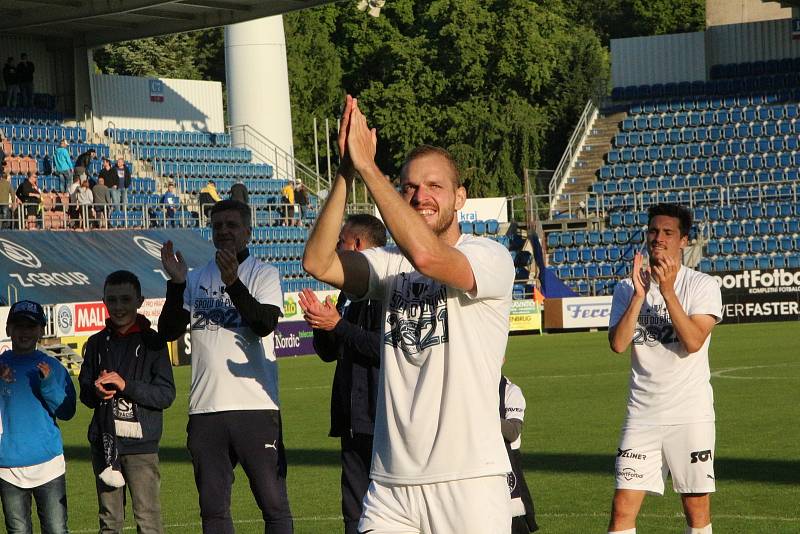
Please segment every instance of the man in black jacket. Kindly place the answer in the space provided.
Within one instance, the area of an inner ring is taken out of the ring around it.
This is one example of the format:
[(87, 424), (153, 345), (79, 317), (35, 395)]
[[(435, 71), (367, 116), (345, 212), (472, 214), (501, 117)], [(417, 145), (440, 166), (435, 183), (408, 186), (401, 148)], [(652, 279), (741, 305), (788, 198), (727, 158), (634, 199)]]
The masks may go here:
[(88, 432), (99, 505), (100, 532), (122, 532), (125, 515), (125, 484), (129, 489), (138, 532), (145, 534), (162, 534), (159, 494), (160, 480), (158, 451), (163, 425), (162, 411), (171, 405), (177, 395), (165, 340), (150, 327), (150, 321), (136, 312), (143, 302), (139, 280), (132, 272), (118, 270), (106, 277), (103, 300), (109, 313), (105, 329), (89, 337), (79, 377), (81, 401), (94, 411)]
[(217, 250), (214, 259), (190, 272), (182, 255), (168, 240), (161, 249), (162, 264), (168, 276), (166, 300), (159, 319), (159, 333), (171, 341), (185, 334), (187, 326), (191, 323), (192, 381), (189, 397), (188, 447), (191, 454), (199, 497), (203, 533), (208, 534), (234, 534), (230, 509), (233, 469), (240, 463), (247, 477), (269, 534), (292, 534), (293, 526), (286, 487), (287, 469), (279, 407), (277, 366), (275, 358), (273, 331), (282, 312), (283, 298), (278, 269), (250, 255), (247, 247), (252, 233), (250, 207), (240, 202), (228, 199), (215, 203), (210, 212), (213, 243)]
[(28, 58), (26, 53), (22, 53), (20, 57), (20, 61), (17, 66), (16, 72), (21, 101), (20, 107), (33, 107), (34, 85), (34, 79), (35, 65)]
[[(331, 403), (331, 422), (330, 437), (341, 437), (342, 474), (341, 478), (342, 510), (345, 534), (356, 534), (361, 511), (362, 500), (368, 489), (380, 363), (381, 331), (383, 320), (382, 302), (376, 300), (352, 302), (341, 292), (335, 307), (329, 298), (322, 304), (310, 289), (304, 289), (298, 298), (306, 320), (313, 329), (314, 348), (322, 360), (328, 362), (336, 361)], [(338, 246), (339, 250), (361, 251), (369, 248), (386, 246), (386, 229), (378, 218), (365, 214), (349, 216), (341, 231)]]

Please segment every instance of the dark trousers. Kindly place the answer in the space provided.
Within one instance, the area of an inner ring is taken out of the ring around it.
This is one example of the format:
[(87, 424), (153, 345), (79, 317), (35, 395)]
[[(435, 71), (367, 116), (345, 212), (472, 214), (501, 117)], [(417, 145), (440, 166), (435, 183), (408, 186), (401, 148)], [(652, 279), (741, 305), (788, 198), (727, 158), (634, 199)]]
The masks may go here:
[(356, 434), (352, 437), (346, 436), (341, 438), (341, 453), (342, 473), (341, 477), (342, 511), (344, 522), (344, 534), (358, 534), (357, 526), (362, 512), (362, 502), (370, 483), (369, 477), (371, 464), (373, 436), (365, 434)]
[(235, 465), (241, 464), (265, 523), (265, 534), (292, 534), (293, 526), (286, 486), (287, 467), (282, 437), (280, 412), (276, 410), (246, 410), (190, 415), (187, 429), (188, 437), (187, 445), (192, 458), (195, 480), (198, 491), (203, 533), (208, 534), (233, 534), (234, 528), (230, 512), (231, 494)]
[(67, 503), (65, 475), (62, 475), (44, 484), (33, 488), (21, 488), (0, 479), (0, 495), (4, 516), (7, 534), (31, 534), (33, 530), (31, 515), (31, 499), (35, 499), (42, 534), (68, 534), (67, 517)]

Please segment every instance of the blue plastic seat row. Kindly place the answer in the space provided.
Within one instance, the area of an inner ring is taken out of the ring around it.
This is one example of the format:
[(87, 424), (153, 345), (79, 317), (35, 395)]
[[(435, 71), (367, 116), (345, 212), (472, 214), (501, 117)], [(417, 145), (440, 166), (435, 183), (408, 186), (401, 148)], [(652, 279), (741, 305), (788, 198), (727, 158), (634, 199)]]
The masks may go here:
[(800, 75), (795, 73), (743, 78), (734, 78), (730, 79), (673, 83), (617, 87), (612, 88), (611, 100), (622, 101), (656, 99), (685, 96), (704, 97), (696, 99), (696, 107), (704, 106), (703, 109), (716, 105), (721, 108), (725, 100), (714, 96), (734, 95), (744, 93), (750, 93), (775, 92), (775, 101), (791, 100), (794, 93), (792, 89), (800, 84)]
[(284, 292), (300, 292), (303, 288), (308, 288), (314, 291), (324, 291), (333, 290), (333, 287), (309, 277), (304, 277), (298, 279), (282, 280)]
[(67, 127), (59, 125), (35, 125), (15, 123), (9, 124), (0, 124), (0, 129), (5, 137), (13, 141), (47, 141), (55, 143), (60, 142), (63, 138), (70, 142), (85, 142), (87, 137), (86, 130), (80, 127)]
[(607, 278), (616, 277), (624, 277), (630, 273), (630, 264), (631, 260), (626, 260), (615, 262), (598, 262), (583, 264), (566, 264), (560, 265), (554, 268), (550, 267), (560, 279), (564, 280), (584, 278), (598, 278), (603, 277)]
[[(793, 120), (789, 121), (784, 120), (760, 122), (745, 122), (723, 125), (674, 127), (655, 130), (645, 130), (636, 132), (630, 125), (627, 118), (622, 124), (622, 133), (628, 133), (627, 138), (620, 135), (615, 136), (614, 142), (626, 146), (642, 146), (686, 143), (723, 140), (781, 136), (787, 136), (793, 134), (800, 134), (800, 121)], [(631, 135), (638, 132), (639, 136)]]
[(602, 180), (659, 176), (668, 175), (680, 175), (727, 173), (737, 171), (782, 170), (786, 173), (790, 171), (789, 167), (800, 167), (800, 153), (773, 153), (759, 154), (715, 157), (706, 157), (638, 162), (624, 164), (604, 165), (598, 171), (598, 178)]
[(237, 162), (246, 163), (251, 161), (251, 153), (248, 149), (223, 147), (179, 147), (145, 146), (134, 145), (131, 150), (138, 159), (195, 162)]
[[(631, 230), (626, 228), (609, 229), (603, 231), (591, 230), (584, 230), (566, 231), (562, 232), (554, 231), (547, 233), (546, 242), (549, 249), (557, 247), (579, 247), (586, 246), (618, 244), (637, 243), (641, 242), (642, 236), (642, 232), (638, 229)], [(646, 212), (643, 223), (646, 224)]]
[(137, 130), (133, 129), (110, 128), (105, 131), (106, 136), (110, 137), (116, 143), (134, 143), (150, 145), (193, 146), (229, 146), (231, 142), (231, 135), (223, 133), (214, 133), (194, 131)]
[[(242, 181), (250, 194), (263, 194), (280, 195), (281, 191), (289, 181), (287, 180), (272, 178), (245, 178)], [(198, 194), (207, 184), (209, 178), (190, 178), (178, 177), (175, 181), (181, 191), (191, 194)], [(223, 177), (211, 177), (215, 183), (217, 190), (220, 194), (225, 193), (230, 190), (231, 186), (236, 183), (236, 179)]]
[(287, 261), (274, 261), (270, 263), (276, 267), (280, 273), (282, 278), (285, 277), (306, 278), (307, 276), (299, 260), (289, 260)]
[(277, 227), (257, 227), (253, 228), (252, 239), (254, 242), (265, 243), (291, 242), (305, 242), (308, 236), (308, 229), (304, 227), (286, 226), (281, 226)]
[(797, 150), (800, 146), (797, 133), (778, 133), (774, 135), (751, 137), (747, 135), (739, 138), (738, 133), (749, 133), (749, 131), (737, 132), (737, 127), (727, 126), (721, 128), (713, 127), (706, 130), (699, 128), (686, 128), (679, 130), (635, 133), (620, 133), (614, 136), (614, 149), (609, 151), (611, 164), (619, 161), (650, 160), (675, 157), (671, 151), (686, 150), (694, 144), (701, 145), (695, 151), (708, 155), (714, 154), (718, 155), (763, 152), (780, 152), (786, 150)]
[[(55, 124), (63, 122), (64, 117), (62, 113), (53, 110), (56, 104), (51, 105), (41, 105), (37, 108), (14, 108), (0, 107), (0, 123), (18, 123), (41, 124)], [(39, 96), (51, 97), (53, 95), (42, 95), (34, 94), (35, 103)], [(7, 102), (4, 95), (1, 102)]]
[[(25, 142), (15, 141), (11, 143), (14, 155), (39, 159), (53, 156), (59, 145), (47, 142)], [(74, 143), (68, 146), (68, 151), (73, 159), (82, 153), (90, 149), (95, 149), (99, 158), (108, 158), (110, 155), (110, 149), (107, 145), (97, 144)]]
[(499, 222), (495, 219), (487, 219), (489, 220), (463, 221), (460, 222), (460, 229), (462, 233), (478, 235), (496, 235), (499, 230)]
[(698, 269), (702, 272), (714, 272), (737, 271), (744, 269), (776, 269), (789, 268), (793, 269), (800, 268), (800, 253), (794, 252), (789, 254), (779, 253), (754, 255), (743, 255), (717, 256), (709, 258), (702, 258), (698, 265)]
[(784, 58), (777, 60), (772, 60), (749, 62), (721, 64), (712, 65), (710, 71), (710, 77), (713, 79), (720, 79), (742, 77), (759, 76), (767, 74), (780, 74), (800, 72), (800, 58)]
[(653, 130), (685, 127), (690, 126), (722, 126), (730, 124), (775, 121), (781, 120), (794, 121), (800, 114), (797, 104), (791, 103), (790, 104), (738, 107), (740, 106), (725, 106), (720, 109), (700, 111), (682, 111), (659, 113), (634, 114), (622, 120), (623, 130)]
[(790, 217), (777, 217), (773, 218), (753, 219), (741, 219), (716, 222), (711, 226), (713, 238), (738, 237), (748, 237), (764, 235), (794, 234), (800, 232), (800, 218)]
[(263, 163), (184, 163), (160, 162), (155, 167), (165, 176), (193, 178), (214, 178), (224, 176), (234, 176), (261, 178), (270, 178), (273, 174), (273, 166)]

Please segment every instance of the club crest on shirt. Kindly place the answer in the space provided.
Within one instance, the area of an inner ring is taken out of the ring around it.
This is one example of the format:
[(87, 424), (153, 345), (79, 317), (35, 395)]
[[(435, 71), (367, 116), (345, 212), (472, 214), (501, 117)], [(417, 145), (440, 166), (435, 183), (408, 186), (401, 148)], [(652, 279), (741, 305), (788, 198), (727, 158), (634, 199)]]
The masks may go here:
[(432, 281), (416, 273), (401, 273), (397, 277), (388, 306), (384, 343), (401, 349), (407, 358), (416, 359), (425, 349), (448, 342), (447, 324), (446, 286)]

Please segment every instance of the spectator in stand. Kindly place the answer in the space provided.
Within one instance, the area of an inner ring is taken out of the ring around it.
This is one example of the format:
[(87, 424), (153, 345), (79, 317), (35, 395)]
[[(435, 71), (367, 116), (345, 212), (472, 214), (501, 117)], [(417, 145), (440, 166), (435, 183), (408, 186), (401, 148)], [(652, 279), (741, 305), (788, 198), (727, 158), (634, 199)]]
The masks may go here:
[(16, 196), (23, 205), (27, 223), (27, 228), (32, 229), (37, 228), (37, 218), (41, 208), (41, 191), (38, 186), (38, 175), (34, 172), (27, 173), (27, 179), (20, 184), (16, 191)]
[(303, 184), (301, 179), (295, 179), (294, 195), (295, 201), (300, 210), (300, 219), (299, 223), (301, 226), (305, 224), (308, 204), (309, 204), (308, 191)]
[(92, 148), (82, 153), (77, 158), (75, 162), (74, 173), (76, 175), (82, 179), (89, 177), (88, 173), (91, 162), (97, 158), (96, 150)]
[(5, 160), (6, 156), (11, 154), (6, 154), (4, 147), (4, 143), (6, 139), (2, 131), (0, 131), (0, 170), (4, 169), (5, 164)]
[(127, 204), (127, 192), (131, 185), (131, 174), (123, 158), (118, 158), (114, 170), (116, 172), (118, 181), (117, 186), (121, 193), (121, 201), (123, 204)]
[(176, 191), (174, 183), (170, 182), (168, 185), (167, 190), (162, 196), (160, 200), (161, 204), (164, 205), (164, 210), (166, 218), (168, 221), (167, 226), (174, 227), (175, 223), (174, 219), (175, 217), (176, 209), (180, 204), (180, 199)]
[(17, 74), (17, 70), (14, 64), (14, 57), (8, 57), (7, 61), (3, 68), (3, 78), (6, 89), (6, 101), (5, 103), (6, 107), (12, 107), (16, 104), (19, 97), (19, 88)]
[(0, 229), (11, 229), (13, 226), (13, 211), (17, 202), (13, 190), (10, 173), (4, 169), (0, 179)]
[(97, 218), (101, 227), (106, 227), (105, 223), (107, 207), (113, 202), (108, 188), (105, 184), (102, 176), (98, 181), (97, 185), (91, 190), (93, 195), (93, 202)]
[(294, 191), (294, 187), (290, 181), (282, 190), (282, 197), (281, 201), (284, 206), (283, 208), (284, 214), (284, 225), (291, 226), (294, 224), (294, 218), (295, 210), (294, 206), (295, 202)]
[(21, 53), (21, 59), (16, 68), (18, 88), (20, 95), (21, 107), (33, 107), (34, 86), (33, 86), (35, 66), (27, 57), (26, 53)]
[(201, 189), (199, 197), (199, 203), (205, 218), (208, 219), (210, 210), (215, 203), (222, 200), (217, 191), (215, 183), (213, 180), (209, 180), (204, 188)]
[(229, 193), (229, 198), (233, 200), (237, 200), (245, 204), (249, 204), (249, 194), (247, 189), (240, 176), (232, 186)]
[(15, 303), (9, 310), (6, 331), (11, 340), (11, 348), (0, 355), (0, 381), (3, 390), (0, 396), (0, 411), (6, 427), (0, 442), (0, 493), (6, 530), (10, 533), (33, 533), (31, 517), (31, 501), (35, 499), (41, 532), (52, 534), (68, 534), (67, 517), (66, 469), (62, 437), (56, 420), (71, 420), (76, 410), (76, 396), (74, 387), (66, 368), (56, 359), (37, 349), (38, 342), (44, 334), (46, 320), (43, 308), (39, 303), (25, 300)]
[(70, 227), (74, 228), (78, 226), (78, 222), (80, 218), (80, 205), (78, 199), (78, 195), (81, 185), (81, 181), (79, 177), (75, 176), (68, 192), (69, 194), (69, 201), (70, 205), (69, 210)]
[(112, 168), (111, 160), (103, 157), (101, 165), (102, 167), (98, 176), (103, 178), (105, 184), (109, 189), (114, 209), (120, 209), (121, 199), (121, 192), (119, 188), (119, 179), (116, 170)]
[(586, 218), (586, 206), (584, 201), (579, 201), (578, 206), (576, 210), (575, 217), (579, 219), (583, 219)]
[(83, 180), (77, 194), (78, 207), (80, 208), (84, 228), (89, 228), (90, 222), (94, 219), (95, 215), (93, 207), (93, 191), (90, 189), (88, 180)]
[(59, 180), (59, 191), (66, 192), (71, 182), (74, 166), (67, 148), (68, 146), (66, 139), (62, 139), (53, 156), (53, 173)]

